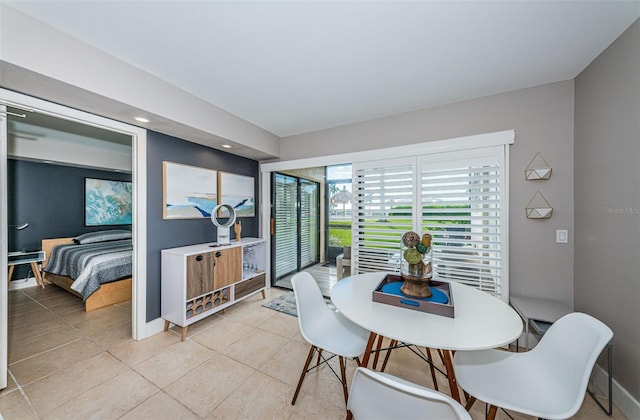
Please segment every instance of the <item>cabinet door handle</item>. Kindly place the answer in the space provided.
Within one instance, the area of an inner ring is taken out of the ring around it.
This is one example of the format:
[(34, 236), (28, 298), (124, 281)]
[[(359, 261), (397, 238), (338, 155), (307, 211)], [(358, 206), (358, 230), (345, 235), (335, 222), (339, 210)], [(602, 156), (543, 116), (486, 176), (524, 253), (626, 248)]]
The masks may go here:
[(222, 252), (221, 251), (217, 251), (215, 254), (216, 257), (220, 257), (222, 256)]
[(203, 256), (202, 255), (198, 255), (197, 257), (196, 255), (196, 261), (201, 262), (203, 260)]

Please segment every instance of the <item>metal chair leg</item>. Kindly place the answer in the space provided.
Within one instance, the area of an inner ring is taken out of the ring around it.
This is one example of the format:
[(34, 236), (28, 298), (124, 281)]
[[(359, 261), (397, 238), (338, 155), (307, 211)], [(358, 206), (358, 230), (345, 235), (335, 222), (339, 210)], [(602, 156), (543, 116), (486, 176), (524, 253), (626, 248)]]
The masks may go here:
[(594, 379), (593, 389), (586, 388), (588, 393), (602, 410), (609, 416), (612, 416), (613, 412), (612, 391), (612, 360), (613, 356), (612, 354), (613, 344), (611, 340), (606, 346), (607, 352), (607, 363), (608, 385), (608, 408), (605, 408), (601, 402), (597, 398), (595, 394), (596, 393), (595, 382), (595, 374)]

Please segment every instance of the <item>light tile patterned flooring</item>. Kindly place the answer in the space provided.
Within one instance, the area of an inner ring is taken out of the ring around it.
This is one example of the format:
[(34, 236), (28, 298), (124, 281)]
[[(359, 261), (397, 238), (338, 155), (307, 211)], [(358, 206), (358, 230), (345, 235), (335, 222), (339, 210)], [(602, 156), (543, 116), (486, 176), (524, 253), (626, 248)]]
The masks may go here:
[[(9, 387), (0, 392), (0, 411), (5, 419), (285, 419), (344, 419), (345, 406), (338, 381), (326, 367), (308, 374), (295, 407), (290, 403), (308, 348), (298, 331), (297, 318), (262, 307), (263, 300), (259, 294), (191, 326), (186, 342), (180, 342), (179, 332), (171, 330), (138, 342), (130, 340), (130, 305), (117, 305), (90, 313), (83, 312), (78, 299), (51, 285), (45, 289), (31, 288), (9, 292)], [(405, 349), (392, 352), (388, 371), (411, 381), (432, 387), (427, 366)], [(608, 419), (587, 395), (577, 419)], [(484, 418), (484, 404), (476, 403), (472, 415), (474, 419)], [(439, 375), (440, 391), (448, 392), (447, 380)], [(280, 289), (269, 289), (267, 300), (285, 292)], [(355, 364), (349, 361), (347, 375), (351, 377)], [(616, 409), (613, 419), (624, 419)], [(507, 419), (501, 411), (497, 418)], [(516, 419), (527, 418), (512, 413)]]

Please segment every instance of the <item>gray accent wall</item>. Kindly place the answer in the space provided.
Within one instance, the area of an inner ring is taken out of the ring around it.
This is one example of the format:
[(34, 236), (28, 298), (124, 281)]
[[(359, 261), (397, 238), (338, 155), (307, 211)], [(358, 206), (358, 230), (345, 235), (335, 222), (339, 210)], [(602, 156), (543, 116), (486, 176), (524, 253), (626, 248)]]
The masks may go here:
[[(573, 149), (574, 83), (570, 80), (398, 115), (282, 139), (282, 160), (355, 152), (431, 141), (504, 130), (514, 129), (516, 134), (515, 144), (509, 147), (510, 183), (510, 271), (510, 294), (555, 299), (573, 306)], [(525, 218), (525, 206), (539, 189), (554, 208), (553, 217), (547, 220), (534, 220)], [(523, 172), (536, 153), (540, 152), (553, 168), (551, 179), (547, 181), (525, 181)], [(555, 244), (555, 229), (569, 229), (569, 244)]]
[[(118, 229), (131, 230), (131, 225), (97, 226), (85, 226), (84, 203), (85, 178), (92, 178), (125, 181), (132, 181), (131, 174), (86, 168), (82, 168), (12, 159), (7, 159), (8, 225), (29, 224), (28, 228), (20, 231), (9, 229), (8, 236), (9, 251), (41, 250), (41, 239), (53, 238), (74, 237), (84, 233), (101, 230)], [(27, 278), (31, 272), (29, 264), (16, 265), (13, 280)]]
[[(146, 321), (151, 321), (161, 316), (161, 249), (216, 241), (217, 231), (209, 219), (183, 219), (163, 220), (163, 161), (167, 161), (210, 169), (255, 177), (256, 217), (242, 218), (242, 237), (257, 237), (259, 232), (258, 228), (259, 214), (259, 193), (258, 162), (156, 132), (148, 131), (147, 136), (147, 307)], [(235, 237), (232, 230), (231, 235)]]
[(574, 150), (575, 168), (574, 172), (575, 186), (575, 274), (574, 291), (575, 309), (595, 316), (611, 327), (614, 333), (614, 378), (638, 400), (640, 396), (640, 20), (636, 22), (597, 58), (575, 79), (575, 135)]

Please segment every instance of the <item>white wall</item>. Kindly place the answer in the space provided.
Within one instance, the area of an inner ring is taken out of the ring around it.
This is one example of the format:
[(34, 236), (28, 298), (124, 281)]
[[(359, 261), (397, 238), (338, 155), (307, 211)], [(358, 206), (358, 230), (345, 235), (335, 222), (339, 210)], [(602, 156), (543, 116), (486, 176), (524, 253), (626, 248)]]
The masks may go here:
[(119, 145), (98, 140), (68, 135), (65, 140), (53, 137), (45, 138), (24, 138), (11, 136), (8, 142), (7, 152), (9, 157), (37, 161), (49, 161), (71, 166), (82, 167), (89, 167), (98, 169), (115, 170), (128, 173), (132, 172), (132, 149), (130, 145)]

